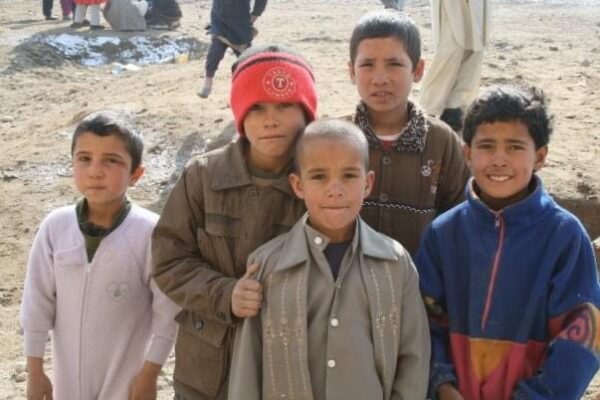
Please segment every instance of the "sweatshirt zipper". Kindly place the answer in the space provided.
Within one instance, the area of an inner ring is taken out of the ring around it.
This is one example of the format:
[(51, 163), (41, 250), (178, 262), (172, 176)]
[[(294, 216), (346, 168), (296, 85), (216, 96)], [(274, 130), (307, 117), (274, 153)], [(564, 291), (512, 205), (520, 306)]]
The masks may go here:
[(489, 315), (497, 274), (498, 271), (500, 258), (503, 246), (505, 230), (504, 221), (502, 217), (502, 212), (497, 212), (499, 213), (495, 213), (495, 226), (499, 231), (499, 236), (497, 248), (494, 256), (491, 275), (488, 287), (484, 310), (481, 323), (481, 331), (484, 331)]
[(87, 293), (88, 281), (89, 283), (91, 268), (91, 262), (88, 262), (85, 267), (85, 277), (82, 298), (81, 311), (80, 322), (80, 326), (79, 359), (79, 388), (80, 394), (79, 398), (82, 399), (84, 398), (84, 384), (83, 361), (83, 353), (84, 345), (83, 341), (84, 335), (84, 320), (86, 307)]

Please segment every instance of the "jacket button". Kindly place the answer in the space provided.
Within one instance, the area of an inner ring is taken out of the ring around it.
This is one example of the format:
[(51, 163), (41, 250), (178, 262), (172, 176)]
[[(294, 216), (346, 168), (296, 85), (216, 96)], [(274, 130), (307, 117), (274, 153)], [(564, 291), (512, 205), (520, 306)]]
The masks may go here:
[(204, 321), (202, 320), (197, 320), (194, 325), (194, 329), (198, 332), (202, 330), (203, 329)]
[(258, 192), (255, 187), (251, 187), (248, 191), (248, 192), (250, 199), (254, 200), (258, 199)]
[(217, 317), (221, 320), (225, 320), (226, 318), (225, 314), (223, 312), (219, 311), (216, 314)]
[(382, 158), (382, 164), (386, 166), (390, 165), (392, 161), (390, 156), (385, 156), (383, 157)]
[(334, 327), (340, 326), (339, 325), (339, 320), (336, 318), (332, 318), (330, 321), (331, 326)]
[(386, 193), (381, 193), (379, 197), (379, 200), (383, 202), (387, 202), (389, 198), (388, 194)]
[(317, 245), (321, 245), (323, 243), (323, 239), (320, 237), (318, 236), (314, 238), (314, 243)]
[(336, 364), (336, 361), (333, 359), (329, 359), (327, 362), (328, 369), (329, 368), (335, 368)]

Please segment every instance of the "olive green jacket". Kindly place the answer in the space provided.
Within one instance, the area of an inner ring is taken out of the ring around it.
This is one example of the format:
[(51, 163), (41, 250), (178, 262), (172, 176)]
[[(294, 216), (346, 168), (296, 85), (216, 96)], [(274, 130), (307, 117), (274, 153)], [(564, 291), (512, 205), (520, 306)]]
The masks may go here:
[(258, 249), (250, 258), (262, 266), (257, 278), (263, 285), (264, 298), (260, 316), (246, 319), (238, 331), (230, 380), (230, 400), (286, 399), (321, 400), (421, 400), (426, 398), (430, 361), (430, 339), (426, 314), (419, 292), (417, 272), (407, 252), (395, 241), (373, 230), (359, 218), (353, 241), (342, 261), (338, 278), (334, 281), (323, 253), (329, 240), (307, 225), (305, 216), (286, 234), (278, 237)]
[(227, 381), (237, 320), (231, 313), (231, 294), (237, 279), (245, 274), (248, 255), (262, 244), (291, 228), (304, 211), (304, 204), (295, 197), (284, 174), (269, 187), (254, 185), (245, 163), (244, 150), (247, 143), (243, 138), (226, 146), (192, 160), (185, 168), (170, 194), (152, 237), (152, 248), (155, 280), (162, 291), (184, 309), (176, 318), (179, 325), (176, 347), (176, 363), (174, 375), (175, 391), (188, 400), (225, 399), (227, 394)]

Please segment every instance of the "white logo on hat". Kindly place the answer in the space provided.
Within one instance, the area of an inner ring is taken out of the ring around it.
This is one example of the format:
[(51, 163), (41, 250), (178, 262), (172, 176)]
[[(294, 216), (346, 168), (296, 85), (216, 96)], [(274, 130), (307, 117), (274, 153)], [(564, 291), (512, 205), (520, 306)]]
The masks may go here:
[(263, 76), (263, 88), (270, 96), (276, 99), (284, 99), (294, 94), (297, 86), (294, 77), (283, 68), (281, 67), (273, 67)]

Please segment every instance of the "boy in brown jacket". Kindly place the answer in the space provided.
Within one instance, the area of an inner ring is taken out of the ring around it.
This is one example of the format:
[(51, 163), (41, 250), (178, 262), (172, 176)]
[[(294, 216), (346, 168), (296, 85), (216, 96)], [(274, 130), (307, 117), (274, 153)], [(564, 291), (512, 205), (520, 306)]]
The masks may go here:
[(296, 171), (289, 178), (296, 195), (304, 199), (308, 212), (289, 232), (270, 241), (249, 257), (261, 267), (256, 279), (263, 285), (264, 302), (258, 317), (246, 319), (237, 335), (231, 374), (229, 395), (231, 400), (285, 399), (370, 400), (426, 399), (430, 354), (430, 340), (424, 307), (418, 289), (418, 276), (408, 253), (399, 243), (373, 230), (358, 217), (364, 199), (371, 191), (374, 175), (368, 170), (368, 145), (359, 128), (349, 122), (338, 120), (322, 120), (310, 124), (299, 141), (296, 152)]
[(350, 42), (350, 57), (349, 66), (351, 79), (356, 86), (361, 99), (352, 118), (363, 131), (369, 143), (370, 151), (370, 167), (376, 175), (373, 191), (364, 203), (361, 215), (371, 227), (399, 241), (414, 256), (424, 229), (437, 215), (461, 202), (463, 198), (463, 189), (469, 174), (463, 156), (460, 138), (444, 123), (425, 114), (409, 97), (413, 83), (420, 82), (424, 71), (424, 62), (421, 58), (420, 34), (414, 21), (404, 14), (387, 10), (367, 14), (361, 18), (354, 29)]
[(240, 137), (229, 145), (191, 161), (186, 167), (171, 193), (153, 235), (154, 276), (159, 287), (184, 310), (176, 317), (179, 327), (176, 345), (176, 363), (173, 381), (177, 400), (227, 399), (228, 375), (236, 326), (242, 318), (255, 315), (260, 308), (262, 297), (260, 284), (247, 278), (256, 270), (256, 266), (247, 267), (248, 255), (260, 245), (291, 228), (304, 211), (304, 206), (294, 195), (287, 180), (295, 142), (307, 123), (315, 119), (317, 100), (311, 67), (303, 58), (280, 46), (264, 46), (251, 48), (242, 54), (234, 67), (230, 101)]

